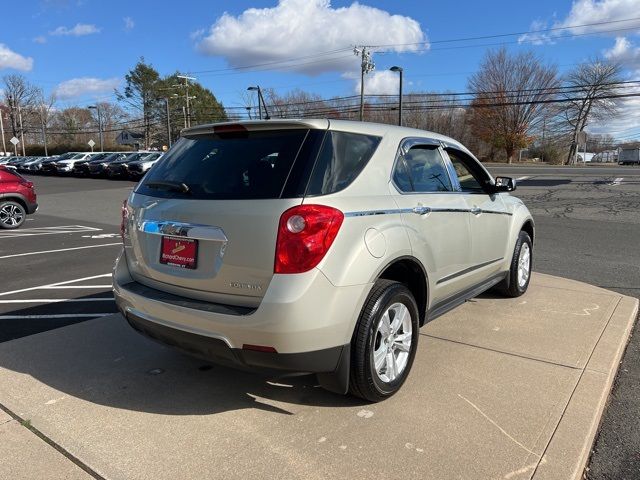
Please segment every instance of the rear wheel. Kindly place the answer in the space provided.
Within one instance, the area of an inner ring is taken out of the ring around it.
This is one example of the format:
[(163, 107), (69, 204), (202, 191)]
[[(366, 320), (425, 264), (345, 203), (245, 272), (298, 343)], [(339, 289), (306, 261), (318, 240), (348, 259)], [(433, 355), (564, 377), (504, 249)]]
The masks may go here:
[(418, 310), (414, 297), (405, 285), (398, 282), (387, 280), (377, 280), (362, 310), (352, 341), (352, 351), (349, 392), (352, 394), (372, 402), (380, 401), (391, 396), (399, 390), (409, 374), (416, 352), (419, 337)]
[(0, 203), (0, 228), (7, 229), (15, 229), (20, 227), (24, 223), (26, 216), (26, 211), (22, 205), (13, 201), (4, 201)]
[(531, 276), (532, 266), (532, 242), (528, 234), (524, 231), (520, 231), (514, 250), (511, 264), (508, 276), (504, 281), (497, 286), (497, 289), (506, 296), (511, 297), (518, 297), (525, 293), (528, 288)]

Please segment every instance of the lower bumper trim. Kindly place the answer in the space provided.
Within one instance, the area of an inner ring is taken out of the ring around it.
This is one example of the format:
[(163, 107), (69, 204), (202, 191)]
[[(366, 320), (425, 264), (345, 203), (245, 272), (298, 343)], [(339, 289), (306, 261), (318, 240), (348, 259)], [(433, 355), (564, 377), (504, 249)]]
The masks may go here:
[(316, 373), (333, 373), (337, 371), (341, 361), (345, 356), (343, 351), (349, 351), (349, 344), (321, 350), (297, 353), (282, 353), (264, 352), (231, 348), (222, 340), (192, 333), (168, 327), (142, 318), (130, 312), (126, 312), (126, 319), (133, 328), (144, 335), (162, 343), (173, 347), (193, 356), (216, 363), (247, 370), (269, 373), (311, 374)]

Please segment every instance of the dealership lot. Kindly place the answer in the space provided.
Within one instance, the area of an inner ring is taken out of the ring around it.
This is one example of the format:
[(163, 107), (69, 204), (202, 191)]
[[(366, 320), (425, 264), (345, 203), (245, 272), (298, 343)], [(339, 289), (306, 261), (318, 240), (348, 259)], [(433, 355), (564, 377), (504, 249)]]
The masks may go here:
[[(570, 474), (577, 464), (554, 457), (573, 444), (572, 459), (587, 455), (595, 431), (594, 417), (580, 417), (581, 405), (593, 412), (603, 407), (616, 363), (632, 324), (614, 314), (626, 295), (638, 296), (640, 253), (637, 249), (640, 178), (636, 169), (571, 170), (500, 167), (495, 171), (525, 178), (516, 193), (527, 202), (537, 221), (536, 270), (608, 288), (616, 293), (538, 275), (524, 305), (487, 295), (422, 328), (421, 348), (407, 390), (383, 404), (369, 406), (319, 390), (308, 378), (273, 380), (210, 366), (157, 346), (133, 333), (115, 313), (107, 276), (119, 248), (119, 207), (133, 183), (85, 179), (35, 177), (42, 208), (22, 230), (0, 235), (0, 342), (0, 391), (10, 392), (0, 403), (38, 428), (98, 475), (108, 478), (167, 478), (205, 472), (228, 477), (259, 478), (269, 474), (305, 478), (351, 473), (354, 479), (374, 472), (425, 478), (552, 478), (558, 467)], [(590, 469), (610, 478), (632, 478), (615, 460), (624, 454), (606, 439), (615, 429), (618, 436), (638, 423), (631, 399), (615, 411), (617, 401), (625, 397), (625, 375), (637, 378), (639, 365), (623, 365)], [(638, 445), (637, 430), (623, 441), (632, 450)], [(51, 329), (42, 335), (10, 340)]]

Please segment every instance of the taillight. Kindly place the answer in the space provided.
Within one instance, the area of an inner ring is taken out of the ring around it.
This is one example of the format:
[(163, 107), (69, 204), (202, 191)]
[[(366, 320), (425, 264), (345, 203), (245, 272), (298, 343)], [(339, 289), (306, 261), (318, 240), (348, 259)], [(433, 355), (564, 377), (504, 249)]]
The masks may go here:
[(313, 268), (322, 260), (334, 241), (345, 217), (341, 211), (331, 207), (320, 205), (300, 205), (285, 211), (280, 218), (276, 248), (274, 273), (303, 273)]
[(120, 231), (123, 242), (124, 242), (124, 239), (127, 228), (128, 218), (127, 201), (126, 198), (123, 202), (121, 209), (121, 222)]

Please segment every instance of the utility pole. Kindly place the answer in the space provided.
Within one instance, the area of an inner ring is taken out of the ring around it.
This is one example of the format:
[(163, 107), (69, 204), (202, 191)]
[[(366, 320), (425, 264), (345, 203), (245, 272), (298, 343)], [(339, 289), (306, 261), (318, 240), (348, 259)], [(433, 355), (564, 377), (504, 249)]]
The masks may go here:
[(24, 133), (23, 123), (21, 111), (21, 107), (22, 106), (18, 105), (18, 109), (20, 128), (21, 141), (22, 151), (22, 155), (24, 158), (25, 154)]
[(101, 153), (102, 152), (104, 151), (103, 144), (103, 132), (101, 116), (100, 107), (97, 103), (96, 105), (94, 105), (88, 106), (88, 109), (94, 109), (97, 111), (98, 121), (99, 135)]
[(165, 100), (166, 107), (167, 123), (168, 143), (168, 147), (171, 148), (172, 144), (171, 134), (170, 113), (169, 104), (169, 100), (168, 96)]
[(366, 46), (362, 46), (361, 48), (357, 47), (354, 48), (354, 54), (361, 57), (361, 74), (360, 103), (359, 120), (362, 121), (364, 117), (364, 76), (369, 73), (375, 69), (375, 65), (371, 58), (371, 53), (368, 51)]
[(193, 99), (197, 97), (189, 97), (189, 80), (196, 80), (196, 78), (183, 75), (177, 75), (177, 78), (184, 79), (184, 84), (178, 86), (185, 88), (186, 110), (186, 119), (185, 128), (191, 127), (190, 99)]
[(46, 124), (44, 114), (44, 109), (45, 107), (43, 103), (40, 107), (40, 117), (42, 129), (43, 142), (44, 148), (45, 156), (48, 156), (47, 138), (46, 135)]
[(543, 120), (542, 140), (542, 162), (544, 162), (544, 158), (546, 150), (545, 132), (546, 130), (546, 117), (544, 117)]
[(3, 116), (4, 114), (0, 108), (0, 129), (2, 137), (3, 153), (6, 157), (6, 145), (4, 128), (3, 121)]

